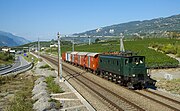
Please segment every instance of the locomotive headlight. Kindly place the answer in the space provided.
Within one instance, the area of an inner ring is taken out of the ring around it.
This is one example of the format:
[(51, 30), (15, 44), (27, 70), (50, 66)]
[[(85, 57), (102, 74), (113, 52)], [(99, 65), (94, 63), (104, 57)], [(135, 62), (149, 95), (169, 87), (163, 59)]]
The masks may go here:
[(132, 77), (135, 77), (135, 74), (133, 74)]

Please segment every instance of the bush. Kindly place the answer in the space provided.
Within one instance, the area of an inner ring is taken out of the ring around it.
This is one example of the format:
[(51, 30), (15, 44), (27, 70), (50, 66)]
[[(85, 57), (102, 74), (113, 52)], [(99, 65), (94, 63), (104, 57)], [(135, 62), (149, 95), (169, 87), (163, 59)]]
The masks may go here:
[(160, 45), (157, 43), (153, 43), (149, 45), (149, 46), (153, 48), (156, 48)]
[(13, 80), (15, 76), (14, 75), (6, 76), (1, 76), (0, 74), (0, 85), (1, 85)]
[(41, 69), (43, 69), (47, 68), (49, 70), (54, 71), (55, 69), (50, 67), (48, 64), (45, 64), (45, 65), (38, 67)]
[(44, 65), (39, 67), (41, 69), (49, 68), (51, 67), (47, 64)]
[(63, 104), (61, 103), (57, 100), (51, 98), (48, 102), (54, 102), (55, 104), (55, 108), (57, 109), (59, 109), (64, 106), (61, 105)]
[(162, 50), (164, 46), (161, 44), (157, 46), (157, 50), (159, 51), (163, 51)]
[(40, 57), (39, 60), (41, 63), (43, 61)]
[(162, 51), (166, 53), (167, 54), (176, 54), (177, 53), (176, 49), (173, 45), (169, 44), (165, 46), (162, 48)]
[(64, 92), (60, 87), (60, 86), (56, 84), (53, 77), (51, 76), (47, 77), (46, 78), (47, 86), (49, 91), (53, 93), (63, 93)]
[(180, 57), (180, 46), (177, 46), (176, 50), (177, 50), (176, 56), (179, 57)]
[(14, 60), (14, 55), (12, 55), (8, 53), (6, 53), (0, 52), (0, 59), (2, 62), (2, 64), (7, 63), (12, 63)]
[(33, 101), (30, 99), (27, 100), (27, 96), (26, 98), (28, 92), (25, 93), (20, 91), (16, 93), (13, 99), (13, 101), (12, 99), (9, 108), (8, 106), (6, 110), (9, 111), (34, 111), (32, 109), (33, 105)]

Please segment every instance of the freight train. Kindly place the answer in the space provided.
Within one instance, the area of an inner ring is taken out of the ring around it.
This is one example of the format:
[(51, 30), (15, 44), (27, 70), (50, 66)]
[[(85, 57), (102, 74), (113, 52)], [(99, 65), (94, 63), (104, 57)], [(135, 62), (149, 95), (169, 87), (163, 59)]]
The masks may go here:
[(141, 88), (145, 88), (150, 85), (155, 85), (156, 81), (150, 78), (150, 76), (147, 69), (145, 65), (145, 56), (141, 56), (133, 55), (133, 53), (131, 52), (121, 52), (105, 53), (101, 53), (81, 52), (66, 52), (62, 54), (62, 60), (69, 63), (80, 67), (88, 71), (90, 71), (102, 77), (115, 82), (122, 85), (127, 86), (127, 87), (132, 89)]

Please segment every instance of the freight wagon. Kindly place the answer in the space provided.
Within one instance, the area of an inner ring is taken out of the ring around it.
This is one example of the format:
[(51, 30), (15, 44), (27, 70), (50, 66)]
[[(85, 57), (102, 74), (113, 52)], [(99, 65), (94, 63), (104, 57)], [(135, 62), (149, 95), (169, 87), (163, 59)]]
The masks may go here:
[(98, 72), (97, 71), (99, 60), (99, 56), (98, 58), (99, 54), (100, 53), (88, 53), (86, 57), (85, 58), (85, 64), (84, 65), (85, 69), (90, 70), (90, 71), (96, 73), (94, 72)]

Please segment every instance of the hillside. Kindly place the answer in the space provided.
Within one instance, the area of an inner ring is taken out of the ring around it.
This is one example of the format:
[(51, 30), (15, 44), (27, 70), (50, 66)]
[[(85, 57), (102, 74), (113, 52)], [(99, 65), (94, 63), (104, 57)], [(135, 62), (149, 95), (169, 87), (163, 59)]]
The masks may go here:
[(150, 20), (138, 21), (134, 21), (126, 23), (119, 24), (103, 27), (81, 33), (77, 33), (73, 35), (77, 35), (80, 36), (82, 35), (99, 36), (115, 36), (121, 34), (119, 33), (130, 34), (138, 33), (141, 34), (154, 34), (158, 33), (163, 34), (164, 32), (171, 31), (176, 31), (180, 32), (180, 14), (176, 15), (174, 15), (169, 17), (163, 18), (159, 18)]
[(10, 33), (6, 32), (0, 31), (0, 46), (18, 46), (24, 44), (31, 42), (22, 37), (16, 36)]

